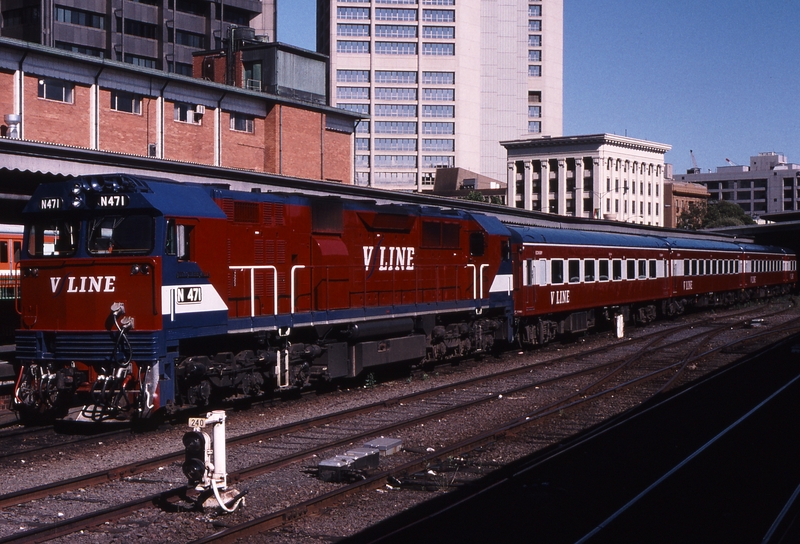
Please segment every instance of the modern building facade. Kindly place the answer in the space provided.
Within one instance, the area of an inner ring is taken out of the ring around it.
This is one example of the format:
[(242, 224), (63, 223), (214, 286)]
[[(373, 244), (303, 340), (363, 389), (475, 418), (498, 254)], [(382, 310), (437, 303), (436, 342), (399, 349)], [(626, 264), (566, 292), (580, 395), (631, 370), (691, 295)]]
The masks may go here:
[(563, 0), (318, 0), (318, 51), (330, 56), (330, 94), (333, 105), (370, 117), (357, 128), (355, 166), (356, 184), (390, 189), (419, 191), (433, 187), (436, 168), (461, 167), (501, 181), (505, 177), (506, 154), (499, 142), (532, 134), (562, 135)]
[(0, 35), (106, 59), (121, 61), (143, 67), (192, 76), (192, 55), (195, 51), (221, 48), (231, 27), (248, 27), (266, 40), (275, 38), (276, 5), (274, 0), (3, 0), (0, 25)]
[(510, 206), (560, 215), (604, 219), (664, 227), (664, 154), (671, 149), (671, 145), (609, 134), (596, 134), (555, 138), (541, 137), (501, 142), (507, 151), (507, 202)]
[(750, 158), (750, 165), (718, 166), (715, 173), (691, 173), (675, 175), (674, 180), (702, 184), (708, 189), (711, 199), (732, 201), (742, 207), (744, 211), (756, 219), (766, 214), (800, 210), (800, 164), (789, 163), (785, 155), (773, 152), (764, 152)]

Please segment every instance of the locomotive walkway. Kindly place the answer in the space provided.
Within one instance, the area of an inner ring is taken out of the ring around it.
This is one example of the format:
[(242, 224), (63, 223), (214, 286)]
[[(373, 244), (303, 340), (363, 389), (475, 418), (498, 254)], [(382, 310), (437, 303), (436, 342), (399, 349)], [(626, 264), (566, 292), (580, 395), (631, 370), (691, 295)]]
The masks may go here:
[(350, 543), (443, 541), (458, 542), (683, 542), (800, 542), (800, 529), (797, 525), (800, 473), (798, 436), (800, 427), (800, 354), (794, 352), (800, 339), (797, 335), (739, 363), (597, 426), (569, 441), (508, 466), (473, 485), (414, 508), (345, 540)]

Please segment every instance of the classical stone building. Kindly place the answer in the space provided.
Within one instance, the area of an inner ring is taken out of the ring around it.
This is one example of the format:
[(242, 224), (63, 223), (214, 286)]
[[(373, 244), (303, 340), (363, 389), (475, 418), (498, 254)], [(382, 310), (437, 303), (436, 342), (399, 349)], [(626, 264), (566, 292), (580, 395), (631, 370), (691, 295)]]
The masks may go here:
[(601, 218), (648, 225), (663, 226), (664, 182), (664, 154), (671, 149), (670, 145), (610, 134), (595, 134), (554, 138), (542, 137), (500, 142), (507, 150), (508, 205), (553, 214), (590, 218)]

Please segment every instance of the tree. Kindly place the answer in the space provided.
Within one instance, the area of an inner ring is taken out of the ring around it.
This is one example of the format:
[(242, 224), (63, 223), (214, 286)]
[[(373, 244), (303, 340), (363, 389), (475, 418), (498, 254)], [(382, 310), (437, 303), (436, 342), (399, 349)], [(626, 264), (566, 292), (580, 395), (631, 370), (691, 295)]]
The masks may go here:
[(474, 190), (469, 193), (465, 199), (467, 200), (483, 202), (485, 201), (483, 194), (479, 191), (474, 191)]
[(723, 200), (710, 201), (706, 207), (696, 203), (691, 203), (688, 209), (681, 214), (678, 220), (678, 228), (693, 230), (731, 226), (748, 225), (756, 222), (748, 215), (744, 211), (740, 206), (732, 202)]

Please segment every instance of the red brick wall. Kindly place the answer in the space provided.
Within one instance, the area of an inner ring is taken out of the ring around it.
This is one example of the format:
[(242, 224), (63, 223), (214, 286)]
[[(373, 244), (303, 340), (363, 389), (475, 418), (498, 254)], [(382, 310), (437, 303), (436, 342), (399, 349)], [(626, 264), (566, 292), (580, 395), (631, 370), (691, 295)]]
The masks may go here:
[(222, 153), (221, 166), (226, 167), (263, 171), (265, 160), (265, 151), (269, 148), (275, 148), (274, 143), (266, 141), (265, 120), (261, 118), (254, 118), (254, 133), (230, 130), (230, 123), (231, 114), (223, 111), (221, 125), (221, 145)]
[(99, 148), (103, 150), (147, 156), (149, 143), (156, 143), (157, 115), (157, 100), (150, 98), (142, 98), (141, 107), (141, 113), (137, 114), (113, 110), (111, 106), (111, 90), (101, 89), (99, 95)]
[(353, 179), (352, 168), (353, 164), (352, 141), (352, 135), (331, 131), (325, 131), (324, 136), (324, 179), (330, 181), (334, 181), (347, 184), (353, 184)]
[(319, 113), (302, 110), (287, 106), (283, 106), (275, 109), (280, 115), (281, 130), (282, 168), (282, 174), (291, 176), (315, 179), (322, 179), (321, 135), (319, 131), (324, 130), (323, 116)]
[(214, 165), (214, 109), (207, 107), (200, 125), (176, 121), (174, 119), (175, 105), (171, 102), (165, 101), (164, 106), (164, 159), (185, 161)]
[(15, 112), (13, 100), (14, 77), (13, 73), (0, 72), (0, 89), (4, 89), (6, 91), (0, 92), (0, 126), (2, 126), (2, 135), (5, 136), (7, 127), (3, 118), (4, 114), (11, 114)]
[(25, 76), (24, 81), (24, 93), (23, 134), (25, 139), (85, 147), (91, 147), (90, 106), (90, 90), (87, 86), (74, 85), (72, 104), (38, 98), (38, 76)]

